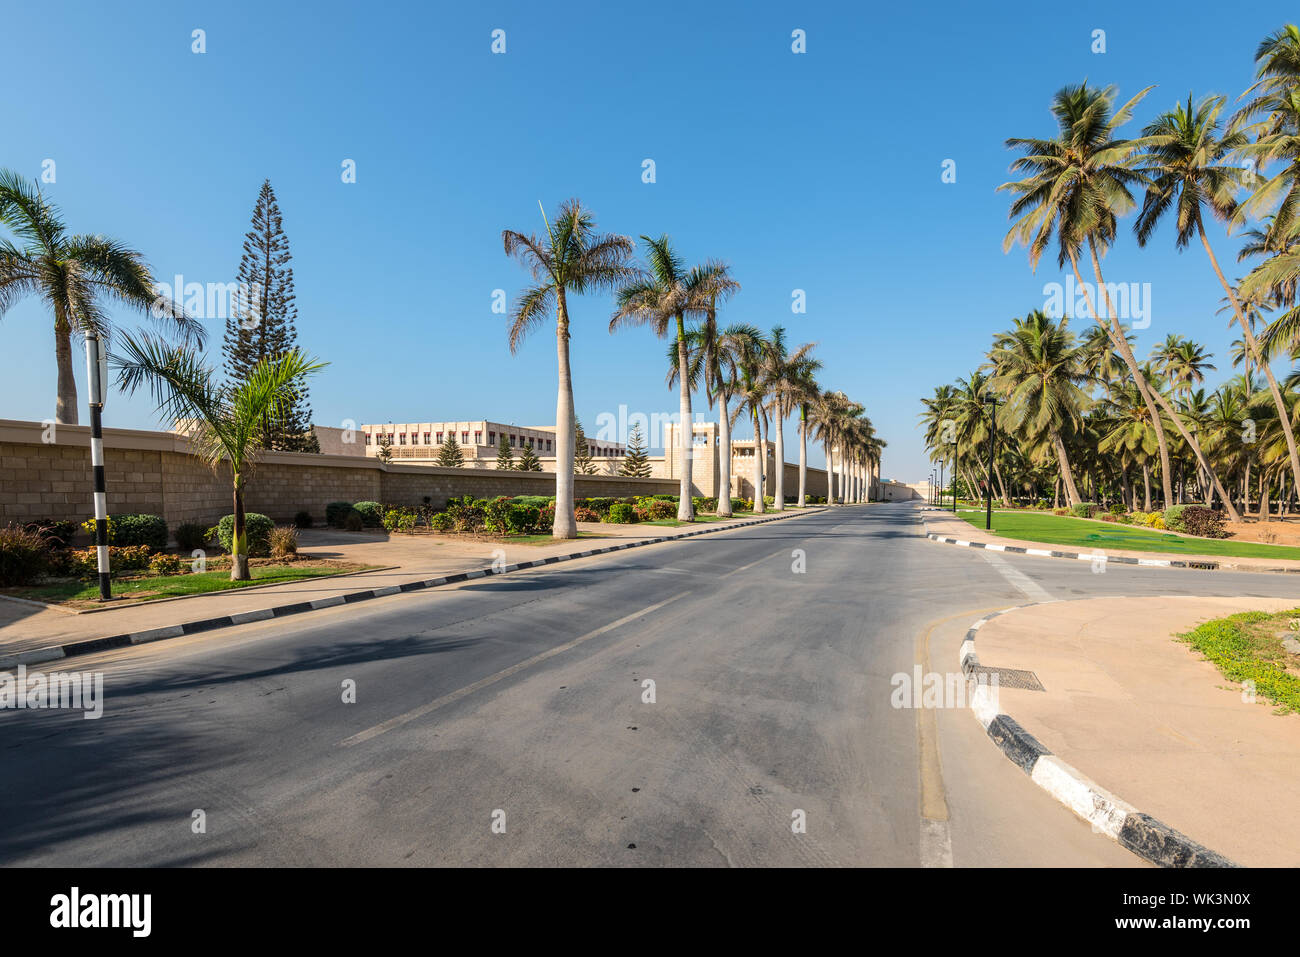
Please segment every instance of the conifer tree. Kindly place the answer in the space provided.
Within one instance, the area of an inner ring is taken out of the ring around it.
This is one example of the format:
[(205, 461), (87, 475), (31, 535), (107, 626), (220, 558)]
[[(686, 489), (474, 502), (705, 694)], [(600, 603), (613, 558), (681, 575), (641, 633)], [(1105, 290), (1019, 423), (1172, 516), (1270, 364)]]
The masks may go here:
[(542, 468), (541, 464), (533, 449), (531, 441), (526, 447), (521, 455), (517, 469), (521, 471), (540, 472)]
[[(270, 183), (267, 179), (262, 185), (252, 214), (250, 230), (246, 233), (237, 277), (240, 291), (238, 306), (227, 319), (223, 344), (225, 375), (229, 382), (244, 382), (261, 360), (275, 361), (297, 345), (296, 328), (297, 312), (289, 242), (283, 230), (281, 211)], [(274, 420), (264, 416), (261, 431), (262, 447), (273, 450), (319, 452), (319, 442), (313, 430), (306, 386), (298, 388), (280, 416)]]
[(574, 461), (575, 474), (594, 475), (597, 471), (585, 434), (579, 421), (575, 420)]
[(619, 468), (619, 474), (627, 476), (640, 477), (650, 477), (651, 470), (643, 439), (640, 432), (639, 425), (634, 425), (629, 435), (626, 454)]
[(499, 470), (514, 470), (515, 466), (511, 449), (506, 434), (502, 433), (500, 437), (496, 462), (496, 468)]
[(448, 432), (446, 439), (439, 448), (437, 459), (437, 464), (442, 467), (458, 468), (463, 466), (464, 458), (462, 450), (453, 433)]
[(376, 457), (384, 464), (390, 464), (393, 458), (392, 451), (391, 436), (385, 432), (380, 435), (378, 452)]

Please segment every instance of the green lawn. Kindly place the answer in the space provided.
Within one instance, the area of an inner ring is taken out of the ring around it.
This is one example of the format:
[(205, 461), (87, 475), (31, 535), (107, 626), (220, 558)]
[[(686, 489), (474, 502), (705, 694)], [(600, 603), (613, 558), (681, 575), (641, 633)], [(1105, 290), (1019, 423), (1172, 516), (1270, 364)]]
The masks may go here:
[[(339, 569), (319, 566), (267, 565), (250, 568), (251, 580), (231, 582), (228, 571), (212, 571), (203, 573), (113, 580), (112, 591), (114, 596), (140, 601), (199, 594), (251, 586), (330, 576), (360, 570), (367, 566), (348, 567)], [(72, 581), (8, 588), (4, 592), (19, 598), (58, 603), (98, 602), (98, 583)]]
[[(1194, 538), (1138, 527), (1100, 522), (1037, 512), (993, 512), (993, 532), (1008, 538), (1088, 549), (1102, 549), (1247, 558), (1267, 558), (1300, 560), (1300, 548), (1256, 543)], [(957, 515), (980, 530), (984, 528), (985, 512), (962, 510)]]

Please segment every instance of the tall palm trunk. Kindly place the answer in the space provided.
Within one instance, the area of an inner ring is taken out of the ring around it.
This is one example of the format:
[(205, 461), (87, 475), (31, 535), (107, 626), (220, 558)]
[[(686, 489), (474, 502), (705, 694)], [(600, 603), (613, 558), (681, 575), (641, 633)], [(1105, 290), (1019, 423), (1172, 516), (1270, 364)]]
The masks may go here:
[(1144, 484), (1144, 511), (1151, 512), (1151, 475), (1149, 463), (1144, 462), (1142, 467)]
[(557, 340), (558, 382), (556, 416), (556, 503), (553, 530), (553, 539), (576, 539), (577, 533), (574, 505), (574, 406), (569, 347), (569, 323), (565, 290), (561, 287), (558, 292), (556, 336)]
[(825, 448), (827, 480), (827, 503), (831, 505), (835, 504), (835, 486), (834, 455), (833, 443), (828, 439), (824, 444)]
[(806, 404), (800, 404), (799, 435), (800, 442), (799, 455), (798, 504), (802, 509), (806, 504), (806, 471), (807, 449), (807, 433)]
[[(1112, 329), (1112, 338), (1120, 349), (1123, 357), (1140, 389), (1163, 409), (1199, 462), (1209, 475), (1224, 503), (1230, 521), (1239, 521), (1240, 517), (1225, 492), (1218, 477), (1197, 441), (1162, 394), (1149, 386), (1137, 365), (1117, 319), (1108, 291), (1105, 287), (1095, 243), (1090, 240), (1089, 245), (1092, 262), (1099, 290), (1103, 296)], [(1161, 419), (1155, 409), (1149, 407), (1161, 451), (1161, 476), (1166, 508), (1173, 502), (1171, 483), (1172, 479), (1168, 454)]]
[[(1198, 222), (1198, 232), (1214, 271), (1226, 293), (1233, 308), (1236, 319), (1242, 330), (1249, 356), (1253, 356), (1265, 377), (1277, 411), (1286, 442), (1293, 480), (1300, 485), (1300, 458), (1290, 417), (1278, 384), (1269, 363), (1265, 361), (1233, 288), (1227, 283), (1201, 223)], [(1249, 364), (1246, 372), (1249, 379)]]
[(761, 424), (759, 412), (756, 408), (752, 414), (755, 439), (752, 480), (754, 488), (754, 495), (753, 512), (758, 513), (765, 513), (765, 504), (763, 500), (764, 456)]
[(77, 388), (73, 368), (71, 352), (71, 327), (66, 315), (61, 307), (56, 307), (55, 338), (57, 373), (57, 383), (55, 423), (60, 424), (78, 425)]
[[(1172, 504), (1172, 489), (1170, 475), (1170, 459), (1167, 440), (1160, 415), (1150, 386), (1138, 365), (1121, 327), (1111, 308), (1110, 298), (1105, 289), (1095, 246), (1090, 239), (1089, 247), (1099, 290), (1103, 292), (1107, 308), (1108, 334), (1138, 388), (1151, 419), (1156, 435), (1161, 463), (1161, 476), (1166, 505)], [(1071, 251), (1070, 258), (1076, 279), (1083, 291), (1091, 313), (1100, 322), (1101, 313), (1080, 273), (1076, 255)]]
[(233, 474), (233, 510), (234, 520), (232, 532), (232, 556), (230, 581), (242, 581), (250, 579), (246, 525), (246, 517), (243, 493), (243, 476), (236, 470)]
[(774, 427), (775, 459), (773, 481), (774, 511), (784, 511), (784, 439), (783, 435), (785, 414), (779, 399), (774, 411), (773, 429)]
[(692, 474), (694, 447), (690, 381), (688, 377), (688, 354), (684, 321), (681, 312), (677, 316), (678, 356), (678, 376), (680, 384), (680, 414), (681, 424), (679, 434), (682, 445), (680, 462), (681, 470), (679, 497), (678, 521), (694, 521)]
[(1061, 476), (1064, 483), (1067, 497), (1067, 503), (1071, 506), (1080, 504), (1081, 500), (1078, 494), (1066, 448), (1060, 434), (1053, 428), (1050, 432), (1050, 436), (1057, 458)]
[(716, 514), (720, 517), (732, 517), (731, 496), (731, 443), (728, 401), (725, 391), (719, 391), (719, 483), (717, 491), (717, 503)]

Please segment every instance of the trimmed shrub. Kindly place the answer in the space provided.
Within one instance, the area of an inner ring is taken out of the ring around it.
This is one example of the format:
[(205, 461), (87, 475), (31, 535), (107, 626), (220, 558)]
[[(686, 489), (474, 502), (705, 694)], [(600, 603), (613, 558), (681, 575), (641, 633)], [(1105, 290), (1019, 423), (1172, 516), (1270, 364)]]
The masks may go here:
[[(245, 518), (246, 533), (248, 545), (248, 556), (253, 557), (266, 557), (270, 551), (270, 535), (275, 526), (273, 521), (264, 514), (247, 512)], [(232, 549), (234, 518), (233, 514), (223, 517), (218, 524), (217, 538), (222, 548), (229, 553)]]
[[(126, 514), (113, 516), (113, 544), (121, 546), (146, 545), (157, 552), (167, 548), (168, 530), (166, 522), (161, 516), (149, 514)], [(93, 519), (90, 527), (93, 533)]]
[(597, 513), (602, 518), (607, 515), (610, 508), (617, 500), (612, 498), (601, 497), (589, 498), (585, 500), (585, 505), (593, 511)]
[(383, 526), (387, 532), (401, 531), (406, 532), (413, 530), (417, 520), (417, 514), (414, 509), (404, 508), (391, 508), (385, 511), (383, 518)]
[(348, 531), (355, 532), (363, 531), (364, 525), (361, 514), (353, 510), (347, 513), (343, 521), (343, 528)]
[(150, 559), (148, 567), (151, 574), (157, 576), (169, 576), (181, 574), (184, 567), (182, 560), (176, 555), (165, 553), (155, 555)]
[(692, 504), (697, 512), (716, 512), (718, 501), (718, 497), (697, 497), (692, 497)]
[(536, 506), (524, 504), (510, 504), (504, 517), (506, 531), (508, 534), (523, 535), (533, 532), (537, 526), (541, 510)]
[(269, 546), (272, 556), (279, 558), (285, 558), (297, 555), (298, 549), (297, 530), (296, 526), (277, 526), (271, 530), (269, 538)]
[(1188, 505), (1174, 505), (1164, 510), (1162, 514), (1165, 527), (1170, 530), (1182, 532), (1187, 531), (1184, 521), (1184, 512)]
[(547, 533), (552, 531), (554, 526), (555, 510), (555, 503), (552, 501), (545, 506), (540, 508), (537, 523), (537, 533)]
[(1080, 518), (1092, 518), (1099, 507), (1094, 503), (1088, 502), (1084, 502), (1072, 506), (1069, 511), (1072, 516)]
[(636, 522), (635, 508), (631, 504), (619, 502), (611, 505), (604, 519), (607, 523), (628, 524)]
[(1098, 519), (1104, 522), (1117, 523), (1119, 520), (1119, 516), (1111, 513), (1101, 513), (1097, 515)]
[(1070, 510), (1067, 508), (1059, 507), (1053, 509), (1053, 514), (1059, 516), (1063, 516), (1068, 514)]
[(1110, 514), (1118, 516), (1126, 513), (1128, 508), (1121, 502), (1116, 502), (1109, 509)]
[(297, 529), (310, 529), (313, 523), (313, 519), (311, 513), (305, 510), (301, 510), (296, 513), (294, 519), (294, 524)]
[(451, 516), (444, 512), (439, 512), (431, 515), (428, 520), (430, 528), (437, 531), (448, 531), (453, 528), (454, 522)]
[(512, 497), (509, 501), (515, 504), (521, 504), (534, 506), (540, 509), (553, 502), (554, 498), (550, 496), (536, 496), (525, 495)]
[(1185, 530), (1188, 534), (1207, 538), (1220, 539), (1228, 537), (1228, 533), (1224, 526), (1225, 522), (1224, 517), (1221, 511), (1197, 505), (1183, 506), (1182, 519)]
[(650, 520), (661, 520), (674, 518), (677, 512), (677, 502), (658, 497), (647, 501), (644, 507)]
[(484, 525), (487, 531), (499, 534), (507, 533), (508, 528), (508, 515), (511, 509), (515, 507), (511, 499), (505, 496), (500, 496), (487, 502), (483, 509), (483, 515)]
[(198, 523), (183, 523), (177, 527), (175, 535), (176, 541), (179, 549), (188, 552), (205, 547), (211, 539), (208, 528)]
[(380, 503), (368, 501), (354, 503), (353, 509), (361, 515), (364, 526), (376, 528), (382, 526), (383, 508)]
[(348, 516), (353, 510), (352, 503), (341, 501), (327, 503), (325, 511), (326, 519), (326, 524), (332, 527), (343, 527)]
[(601, 518), (600, 514), (593, 509), (582, 505), (577, 505), (575, 508), (575, 520), (579, 522), (599, 522)]
[(46, 573), (49, 568), (51, 545), (41, 534), (14, 524), (9, 524), (0, 529), (0, 586), (24, 585)]

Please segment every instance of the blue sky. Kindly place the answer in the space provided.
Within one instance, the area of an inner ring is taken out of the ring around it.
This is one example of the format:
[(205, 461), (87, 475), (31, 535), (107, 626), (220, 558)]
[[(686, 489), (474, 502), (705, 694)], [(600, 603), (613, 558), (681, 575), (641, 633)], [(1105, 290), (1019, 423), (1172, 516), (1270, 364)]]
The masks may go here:
[[(144, 251), (160, 279), (232, 282), (259, 184), (271, 178), (294, 254), (301, 346), (331, 363), (310, 390), (317, 423), (486, 418), (531, 425), (555, 420), (555, 355), (552, 331), (538, 331), (514, 357), (506, 345), (505, 318), (491, 311), (493, 289), (518, 293), (528, 276), (502, 253), (500, 229), (542, 230), (538, 207), (578, 195), (610, 232), (670, 234), (687, 260), (727, 259), (743, 287), (722, 318), (786, 328), (792, 343), (817, 342), (824, 384), (860, 400), (887, 442), (883, 474), (912, 482), (930, 474), (915, 422), (921, 396), (976, 367), (994, 332), (1043, 302), (1042, 284), (1059, 278), (1049, 262), (1032, 274), (1023, 250), (1001, 253), (1006, 224), (1007, 137), (1052, 134), (1048, 103), (1056, 88), (1085, 79), (1118, 85), (1125, 96), (1156, 83), (1132, 129), (1192, 91), (1237, 95), (1249, 84), (1258, 40), (1296, 15), (1280, 3), (1254, 4), (1226, 17), (1220, 5), (1183, 3), (1174, 17), (1158, 6), (1129, 4), (1006, 6), (950, 2), (914, 5), (732, 3), (564, 4), (563, 12), (538, 3), (449, 4), (129, 3), (46, 3), (15, 6), (7, 13), (6, 92), (0, 164), (37, 178), (46, 159), (56, 160), (56, 183), (44, 186), (75, 232), (106, 232)], [(664, 346), (645, 330), (607, 331), (611, 297), (590, 295), (573, 303), (576, 406), (589, 430), (603, 411), (674, 412), (677, 398), (664, 384)], [(1140, 354), (1172, 331), (1207, 343), (1226, 378), (1229, 331), (1216, 310), (1222, 293), (1198, 247), (1177, 254), (1167, 228), (1143, 251), (1126, 235), (1104, 265), (1109, 280), (1151, 284), (1151, 327), (1139, 333)], [(31, 299), (0, 319), (0, 417), (35, 420), (53, 415), (55, 383), (51, 318)], [(105, 424), (152, 429), (160, 423), (147, 399), (112, 397)], [(1235, 259), (1235, 239), (1214, 235), (1224, 264)], [(791, 313), (792, 289), (806, 290), (807, 313)], [(506, 30), (506, 54), (490, 52), (492, 30)], [(792, 30), (806, 30), (807, 53), (791, 53)], [(1106, 30), (1106, 53), (1090, 52), (1094, 29)], [(193, 30), (206, 31), (206, 54), (191, 52)], [(655, 160), (657, 182), (642, 183), (643, 159)], [(356, 161), (356, 183), (341, 182), (343, 160)], [(956, 161), (957, 182), (940, 181), (946, 159)], [(220, 349), (219, 319), (209, 349)]]

